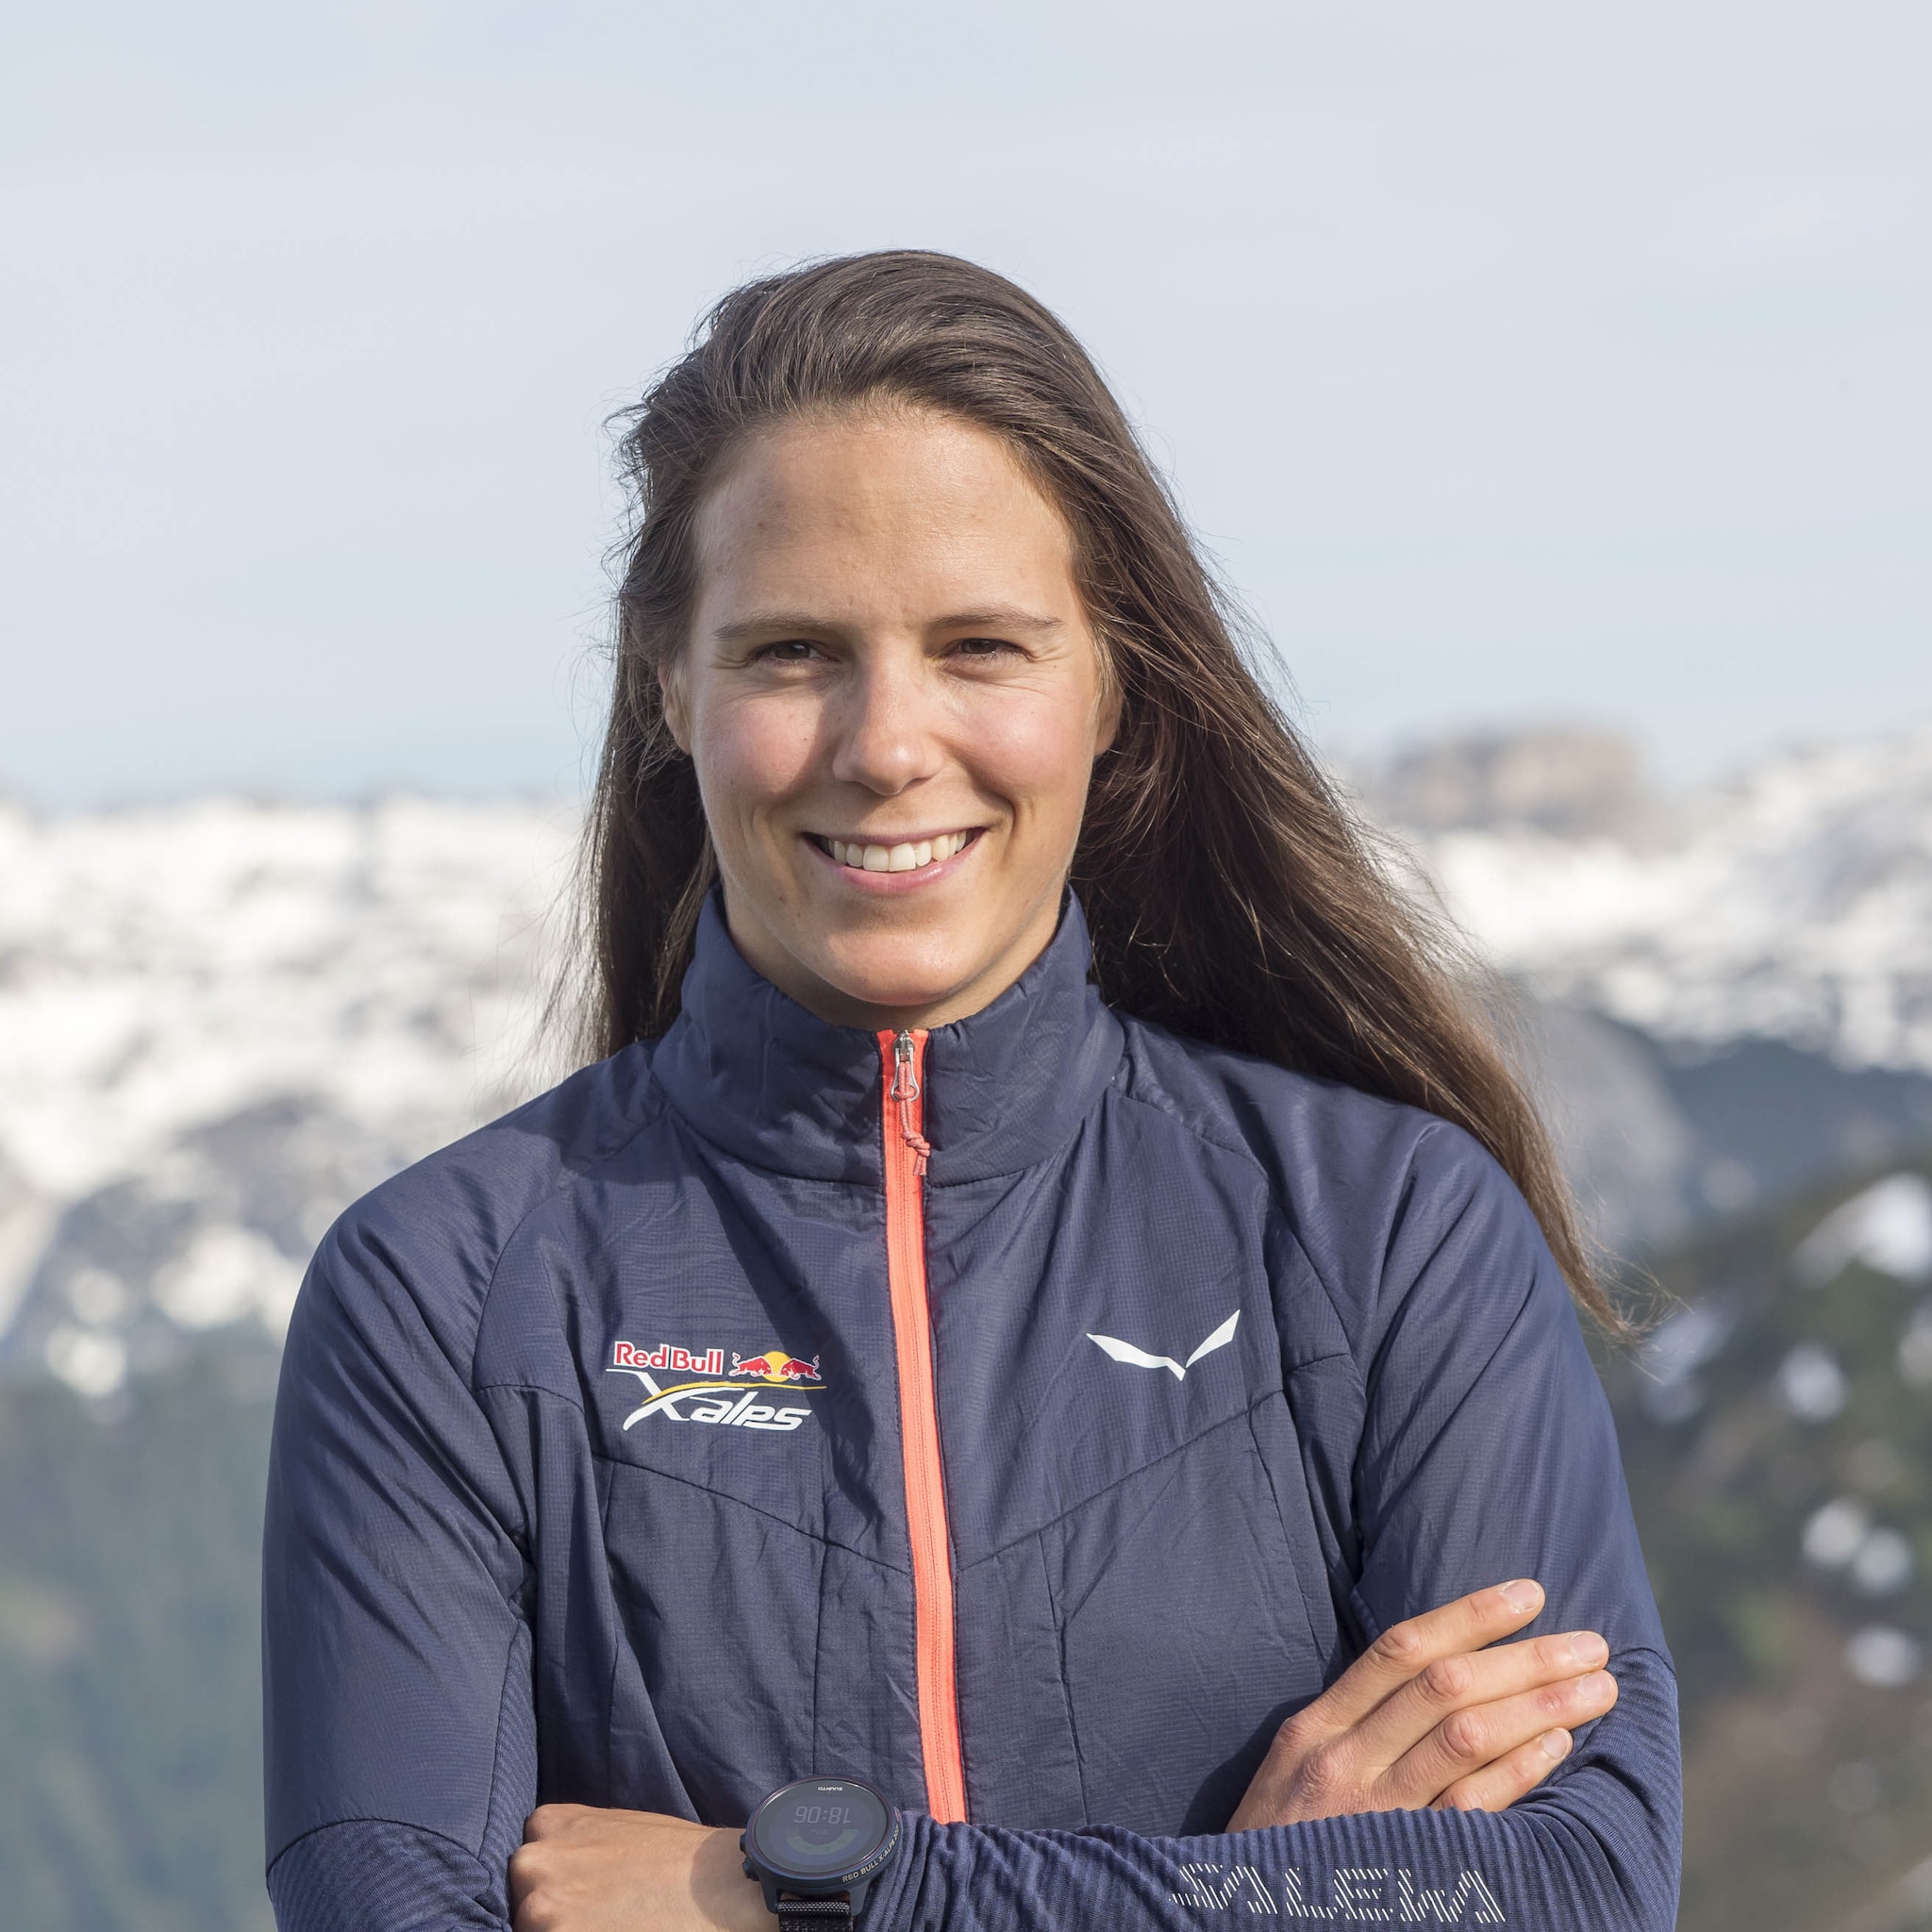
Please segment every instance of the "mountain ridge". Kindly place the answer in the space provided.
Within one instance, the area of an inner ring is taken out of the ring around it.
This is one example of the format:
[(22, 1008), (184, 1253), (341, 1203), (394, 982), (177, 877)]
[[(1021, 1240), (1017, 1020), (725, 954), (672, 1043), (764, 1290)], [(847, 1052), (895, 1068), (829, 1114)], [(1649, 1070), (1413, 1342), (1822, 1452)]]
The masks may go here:
[[(0, 1376), (50, 1371), (92, 1396), (176, 1356), (185, 1341), (238, 1322), (277, 1335), (308, 1254), (333, 1215), (367, 1186), (547, 1084), (541, 1020), (555, 974), (578, 819), (569, 808), (396, 796), (351, 807), (217, 797), (46, 819), (0, 804)], [(1641, 789), (1629, 747), (1572, 733), (1500, 737), (1436, 749), (1433, 768), (1380, 791), (1424, 823), (1391, 829), (1483, 952), (1527, 992), (1528, 1058), (1599, 1236), (1615, 1251), (1637, 1253), (1803, 1177), (1880, 1158), (1932, 1134), (1932, 730), (1876, 743), (1779, 756), (1671, 815)], [(1789, 1123), (1785, 1143), (1765, 1142), (1765, 1121)]]

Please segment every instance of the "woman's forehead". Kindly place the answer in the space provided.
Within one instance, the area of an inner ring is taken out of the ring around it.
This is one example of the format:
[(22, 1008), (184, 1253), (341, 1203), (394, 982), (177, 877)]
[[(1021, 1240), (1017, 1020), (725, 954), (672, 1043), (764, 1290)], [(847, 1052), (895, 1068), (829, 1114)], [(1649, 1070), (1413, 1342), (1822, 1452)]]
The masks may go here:
[(862, 591), (869, 586), (968, 608), (996, 604), (1028, 608), (1045, 596), (1056, 608), (1073, 594), (1072, 543), (1063, 518), (1000, 439), (970, 423), (924, 410), (896, 408), (788, 420), (758, 433), (734, 458), (701, 508), (697, 533), (704, 600), (759, 604), (804, 588)]

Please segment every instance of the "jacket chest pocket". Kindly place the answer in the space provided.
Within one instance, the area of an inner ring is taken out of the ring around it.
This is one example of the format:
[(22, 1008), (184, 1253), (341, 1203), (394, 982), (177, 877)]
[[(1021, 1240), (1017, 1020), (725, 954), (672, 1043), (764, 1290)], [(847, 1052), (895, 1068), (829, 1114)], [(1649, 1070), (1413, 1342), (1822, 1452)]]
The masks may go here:
[(1112, 1487), (1053, 1527), (1041, 1541), (1059, 1634), (1066, 1695), (1088, 1820), (1160, 1835), (1222, 1832), (1282, 1720), (1323, 1690), (1327, 1644), (1318, 1641), (1309, 1606), (1325, 1624), (1327, 1587), (1285, 1407), (1278, 1397), (1213, 1427), (1177, 1452)]

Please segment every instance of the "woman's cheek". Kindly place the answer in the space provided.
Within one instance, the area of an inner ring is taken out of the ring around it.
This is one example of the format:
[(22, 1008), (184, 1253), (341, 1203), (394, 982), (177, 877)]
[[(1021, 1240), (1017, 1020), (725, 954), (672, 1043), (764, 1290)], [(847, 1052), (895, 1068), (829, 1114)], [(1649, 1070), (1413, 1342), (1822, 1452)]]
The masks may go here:
[(965, 762), (982, 791), (1008, 801), (1020, 821), (1035, 821), (1041, 828), (1076, 826), (1084, 805), (1094, 755), (1091, 701), (1063, 692), (1026, 694), (1024, 701), (988, 708), (991, 715), (981, 718)]
[(716, 829), (724, 821), (742, 822), (791, 796), (808, 782), (813, 770), (818, 719), (799, 705), (749, 700), (720, 707), (702, 720), (695, 748), (705, 808)]

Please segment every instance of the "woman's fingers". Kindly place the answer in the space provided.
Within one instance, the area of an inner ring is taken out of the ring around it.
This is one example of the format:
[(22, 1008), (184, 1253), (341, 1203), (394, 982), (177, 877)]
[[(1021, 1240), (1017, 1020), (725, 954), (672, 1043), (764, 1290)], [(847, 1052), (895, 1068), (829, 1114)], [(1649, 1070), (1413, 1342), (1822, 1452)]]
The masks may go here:
[(1501, 1646), (1476, 1654), (1439, 1658), (1392, 1693), (1356, 1728), (1366, 1761), (1379, 1769), (1392, 1765), (1427, 1738), (1452, 1714), (1492, 1705), (1547, 1686), (1559, 1685), (1600, 1669), (1607, 1661), (1608, 1646), (1597, 1632), (1567, 1632)]
[(1335, 1684), (1301, 1714), (1311, 1725), (1340, 1731), (1352, 1728), (1428, 1666), (1441, 1659), (1481, 1649), (1520, 1629), (1540, 1612), (1544, 1592), (1533, 1579), (1520, 1579), (1475, 1592), (1386, 1629)]
[(1555, 1730), (1564, 1733), (1605, 1713), (1616, 1701), (1616, 1686), (1604, 1669), (1608, 1648), (1597, 1633), (1577, 1631), (1499, 1645), (1541, 1611), (1544, 1593), (1533, 1581), (1523, 1579), (1467, 1596), (1387, 1630), (1334, 1686), (1282, 1724), (1227, 1827), (1235, 1831), (1350, 1813), (1426, 1807), (1441, 1801), (1502, 1809), (1546, 1774), (1556, 1761), (1537, 1741)]
[(1607, 1671), (1597, 1671), (1514, 1696), (1460, 1709), (1445, 1718), (1378, 1780), (1391, 1804), (1408, 1808), (1437, 1804), (1446, 1792), (1504, 1761), (1513, 1759), (1529, 1744), (1556, 1728), (1567, 1732), (1604, 1715), (1614, 1706), (1618, 1694), (1616, 1681)]
[(1474, 1774), (1457, 1781), (1434, 1801), (1436, 1808), (1495, 1811), (1506, 1809), (1537, 1787), (1570, 1753), (1573, 1741), (1570, 1731), (1555, 1727)]

